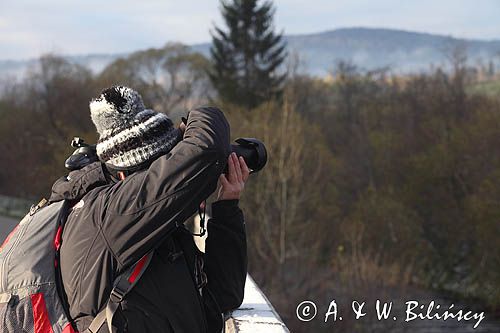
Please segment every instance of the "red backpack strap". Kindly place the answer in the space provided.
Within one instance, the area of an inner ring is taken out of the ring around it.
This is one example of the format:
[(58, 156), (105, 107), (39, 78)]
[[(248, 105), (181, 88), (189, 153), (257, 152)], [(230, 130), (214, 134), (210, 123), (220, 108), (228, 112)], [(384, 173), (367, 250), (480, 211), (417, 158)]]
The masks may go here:
[(98, 313), (87, 330), (84, 332), (89, 333), (97, 333), (103, 324), (107, 321), (109, 332), (113, 332), (117, 331), (112, 326), (112, 319), (124, 297), (129, 293), (141, 278), (151, 261), (154, 251), (151, 251), (140, 259), (140, 260), (116, 278), (108, 301), (105, 308)]

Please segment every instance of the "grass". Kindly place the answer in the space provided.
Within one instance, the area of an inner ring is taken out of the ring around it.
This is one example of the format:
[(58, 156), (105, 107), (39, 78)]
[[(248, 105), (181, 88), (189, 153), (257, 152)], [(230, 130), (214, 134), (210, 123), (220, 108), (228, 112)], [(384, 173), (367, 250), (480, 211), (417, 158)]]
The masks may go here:
[(467, 87), (467, 92), (471, 94), (479, 94), (486, 95), (492, 97), (499, 97), (500, 95), (500, 79), (496, 79), (494, 80), (481, 82), (477, 82), (472, 84)]

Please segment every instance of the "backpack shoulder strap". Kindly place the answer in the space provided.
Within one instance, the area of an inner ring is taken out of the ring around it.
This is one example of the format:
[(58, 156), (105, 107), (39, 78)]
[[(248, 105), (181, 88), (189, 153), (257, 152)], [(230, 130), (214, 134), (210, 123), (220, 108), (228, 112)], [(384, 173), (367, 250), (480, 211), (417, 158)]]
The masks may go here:
[[(71, 317), (70, 312), (67, 294), (65, 292), (62, 280), (62, 273), (61, 268), (59, 263), (60, 259), (60, 249), (62, 242), (62, 233), (70, 211), (73, 205), (71, 201), (65, 199), (62, 203), (61, 208), (57, 217), (57, 228), (54, 240), (55, 254), (55, 258), (54, 262), (55, 268), (55, 284), (57, 293), (61, 302), (62, 307), (65, 314), (69, 321), (70, 326), (76, 331), (76, 327), (74, 322)], [(43, 200), (36, 206), (39, 207), (42, 202), (44, 206), (48, 201), (43, 202)], [(38, 210), (39, 208), (34, 207)]]
[(154, 250), (145, 255), (136, 263), (116, 278), (108, 301), (104, 309), (101, 310), (96, 316), (88, 328), (85, 333), (97, 333), (104, 323), (107, 322), (109, 332), (113, 333), (116, 331), (112, 326), (112, 320), (120, 304), (126, 295), (130, 292), (140, 279), (151, 261), (154, 251)]

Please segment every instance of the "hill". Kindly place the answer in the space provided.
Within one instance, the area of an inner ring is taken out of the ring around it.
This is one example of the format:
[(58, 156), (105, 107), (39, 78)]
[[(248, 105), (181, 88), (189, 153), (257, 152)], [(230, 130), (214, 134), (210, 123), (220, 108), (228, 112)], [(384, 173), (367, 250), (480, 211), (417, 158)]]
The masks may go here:
[(352, 28), (350, 29), (340, 29), (316, 34), (291, 36), (287, 38), (290, 49), (295, 50), (302, 56), (309, 65), (309, 71), (315, 74), (324, 73), (325, 69), (331, 68), (334, 61), (342, 59), (351, 61), (358, 66), (368, 70), (389, 66), (396, 71), (402, 73), (417, 72), (429, 70), (430, 66), (442, 66), (446, 64), (446, 53), (456, 47), (465, 46), (470, 63), (476, 65), (478, 61), (486, 64), (492, 59), (496, 60), (500, 68), (500, 40), (488, 41), (459, 39), (448, 36), (436, 35), (398, 30), (380, 29)]
[[(359, 28), (344, 28), (319, 33), (292, 35), (286, 35), (285, 39), (288, 44), (290, 53), (297, 53), (304, 64), (302, 69), (309, 74), (323, 76), (334, 67), (335, 62), (339, 60), (347, 60), (364, 69), (371, 70), (383, 67), (391, 67), (395, 72), (402, 73), (418, 72), (428, 70), (433, 66), (443, 66), (446, 62), (446, 56), (447, 52), (457, 46), (465, 46), (470, 64), (487, 66), (493, 60), (496, 70), (500, 70), (500, 40), (485, 41), (487, 40), (461, 39), (448, 36), (389, 29)], [(94, 54), (96, 55), (67, 56), (73, 61), (90, 67), (94, 72), (98, 72), (109, 63), (125, 54), (110, 54), (106, 55)], [(4, 77), (8, 75), (17, 75), (23, 72), (33, 60), (18, 61), (6, 60), (0, 62), (0, 75)], [(193, 49), (208, 56), (210, 43), (192, 45)]]

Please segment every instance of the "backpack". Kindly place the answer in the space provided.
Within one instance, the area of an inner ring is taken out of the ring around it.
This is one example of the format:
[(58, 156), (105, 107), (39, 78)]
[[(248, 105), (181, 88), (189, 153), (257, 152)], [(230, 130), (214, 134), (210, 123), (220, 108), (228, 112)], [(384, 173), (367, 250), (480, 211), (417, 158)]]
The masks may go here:
[[(7, 237), (0, 247), (0, 333), (8, 332), (51, 333), (77, 333), (73, 322), (70, 318), (68, 305), (61, 281), (61, 272), (58, 266), (63, 227), (73, 203), (66, 200), (48, 203), (44, 198), (38, 205), (34, 205), (27, 214)], [(96, 333), (107, 320), (108, 332), (115, 332), (111, 325), (113, 316), (123, 298), (134, 287), (147, 267), (154, 253), (150, 252), (143, 257), (135, 264), (116, 278), (106, 307), (98, 313), (85, 333)]]

